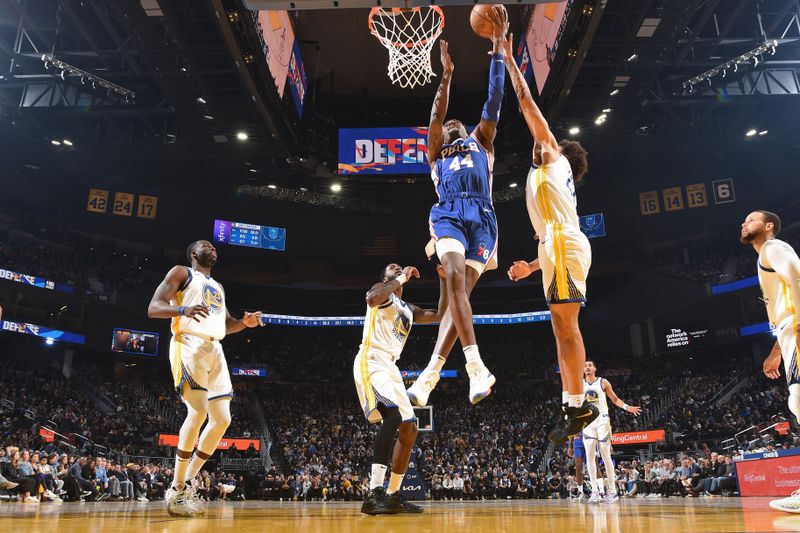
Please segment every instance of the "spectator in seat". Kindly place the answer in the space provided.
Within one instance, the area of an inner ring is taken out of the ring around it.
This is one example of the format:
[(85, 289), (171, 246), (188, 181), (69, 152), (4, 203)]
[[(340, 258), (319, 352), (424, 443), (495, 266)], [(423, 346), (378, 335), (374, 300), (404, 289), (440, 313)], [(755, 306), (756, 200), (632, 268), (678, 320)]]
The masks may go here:
[(453, 499), (464, 500), (464, 487), (465, 483), (463, 478), (461, 478), (459, 473), (455, 473), (452, 482)]

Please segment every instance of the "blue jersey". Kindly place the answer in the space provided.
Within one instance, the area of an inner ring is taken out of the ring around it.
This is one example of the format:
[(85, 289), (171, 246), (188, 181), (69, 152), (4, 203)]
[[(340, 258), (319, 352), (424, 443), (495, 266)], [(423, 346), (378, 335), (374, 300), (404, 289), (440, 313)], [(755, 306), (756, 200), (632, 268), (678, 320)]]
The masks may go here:
[(471, 135), (465, 139), (460, 139), (442, 147), (440, 155), (432, 169), (432, 178), (438, 197), (442, 200), (466, 193), (491, 200), (493, 157), (480, 143), (474, 136)]

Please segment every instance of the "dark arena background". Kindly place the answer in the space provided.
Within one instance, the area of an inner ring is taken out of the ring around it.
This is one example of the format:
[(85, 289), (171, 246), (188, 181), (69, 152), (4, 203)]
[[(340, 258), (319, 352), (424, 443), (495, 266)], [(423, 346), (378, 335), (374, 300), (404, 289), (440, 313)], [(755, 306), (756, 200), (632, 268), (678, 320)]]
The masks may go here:
[[(492, 197), (499, 227), (498, 269), (483, 274), (471, 298), (481, 356), (498, 380), (490, 397), (472, 406), (464, 357), (457, 342), (427, 408), (416, 408), (419, 430), (401, 493), (423, 506), (424, 514), (373, 517), (359, 512), (369, 486), (376, 427), (365, 421), (354, 386), (353, 365), (362, 340), (366, 294), (389, 262), (418, 267), (422, 278), (407, 282), (402, 299), (434, 309), (440, 293), (435, 264), (426, 257), (429, 209), (437, 201), (427, 161), (427, 127), (442, 72), (439, 41), (429, 53), (434, 75), (428, 83), (403, 88), (388, 78), (389, 53), (367, 27), (371, 7), (440, 6), (454, 68), (448, 115), (475, 126), (487, 96), (491, 43), (470, 30), (471, 1), (428, 2), (217, 0), (0, 0), (0, 476), (0, 527), (5, 531), (377, 531), (466, 529), (476, 531), (799, 531), (800, 516), (772, 509), (768, 503), (800, 489), (800, 430), (789, 408), (786, 375), (769, 380), (761, 368), (775, 341), (761, 297), (754, 249), (739, 242), (742, 222), (754, 210), (770, 210), (782, 217), (781, 241), (800, 246), (800, 3), (796, 0), (567, 0), (560, 3), (506, 2), (516, 59), (556, 139), (578, 140), (588, 152), (589, 172), (577, 189), (578, 213), (593, 250), (586, 305), (579, 318), (588, 357), (622, 400), (643, 410), (638, 418), (610, 404), (614, 465), (619, 502), (589, 503), (568, 445), (548, 446), (548, 432), (562, 414), (556, 344), (539, 272), (515, 283), (506, 274), (513, 261), (536, 259), (537, 244), (525, 204), (533, 141), (508, 78), (496, 138)], [(162, 500), (171, 484), (185, 407), (172, 386), (169, 321), (148, 318), (148, 303), (171, 267), (187, 264), (186, 246), (197, 240), (210, 240), (219, 255), (214, 271), (234, 319), (259, 310), (266, 325), (222, 340), (233, 387), (232, 422), (197, 480), (205, 516), (170, 517)], [(432, 356), (438, 327), (415, 326), (397, 364), (408, 388)]]

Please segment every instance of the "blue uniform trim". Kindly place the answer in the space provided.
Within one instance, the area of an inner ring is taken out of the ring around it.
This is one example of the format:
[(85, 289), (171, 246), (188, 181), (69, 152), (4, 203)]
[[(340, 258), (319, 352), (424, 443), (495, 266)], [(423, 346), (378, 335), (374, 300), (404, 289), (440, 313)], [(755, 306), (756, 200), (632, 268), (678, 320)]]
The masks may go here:
[(187, 267), (187, 271), (188, 275), (187, 279), (184, 283), (179, 289), (179, 291), (183, 291), (184, 290), (188, 287), (191, 282), (193, 278), (193, 275), (191, 269)]
[(573, 441), (573, 452), (574, 458), (578, 458), (585, 459), (586, 455), (585, 448), (583, 442), (582, 437), (576, 437)]
[(232, 399), (234, 398), (234, 394), (232, 390), (231, 392), (223, 394), (208, 398), (209, 401), (215, 400), (223, 398), (228, 397)]
[(402, 422), (417, 422), (418, 420), (418, 418), (417, 417), (413, 417), (411, 418), (406, 420), (402, 420)]
[(758, 267), (764, 271), (774, 273), (775, 271), (774, 269), (768, 268), (761, 265), (760, 261), (757, 261)]
[(207, 388), (200, 386), (190, 375), (183, 364), (181, 364), (181, 379), (176, 389), (179, 395), (182, 395), (183, 387), (184, 384), (188, 384), (191, 390), (201, 390), (207, 392)]
[(490, 203), (492, 200), (490, 196), (484, 194), (472, 192), (457, 192), (453, 193), (449, 193), (443, 194), (440, 198), (440, 203), (448, 202), (461, 199), (467, 199), (483, 201)]

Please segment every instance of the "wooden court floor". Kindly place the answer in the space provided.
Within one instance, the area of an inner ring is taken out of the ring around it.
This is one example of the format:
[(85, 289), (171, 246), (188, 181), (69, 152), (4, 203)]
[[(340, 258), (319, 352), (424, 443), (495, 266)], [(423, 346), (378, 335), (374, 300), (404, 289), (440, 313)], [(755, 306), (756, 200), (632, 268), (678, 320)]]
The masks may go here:
[(399, 531), (418, 533), (476, 532), (499, 533), (507, 532), (612, 533), (636, 532), (649, 533), (800, 531), (800, 515), (785, 514), (769, 509), (766, 498), (727, 498), (691, 499), (672, 498), (625, 500), (609, 505), (550, 500), (475, 502), (444, 502), (426, 503), (424, 514), (369, 517), (360, 514), (358, 503), (239, 502), (211, 503), (206, 518), (179, 519), (168, 516), (161, 503), (100, 503), (30, 504), (0, 503), (0, 532), (112, 533), (197, 533), (230, 531), (240, 533), (268, 533), (388, 532)]

